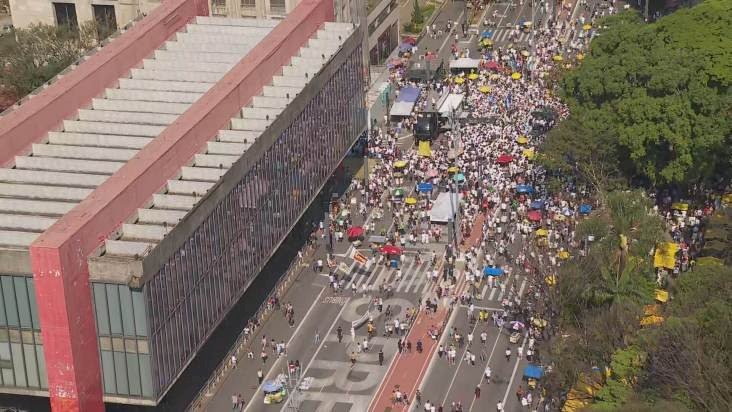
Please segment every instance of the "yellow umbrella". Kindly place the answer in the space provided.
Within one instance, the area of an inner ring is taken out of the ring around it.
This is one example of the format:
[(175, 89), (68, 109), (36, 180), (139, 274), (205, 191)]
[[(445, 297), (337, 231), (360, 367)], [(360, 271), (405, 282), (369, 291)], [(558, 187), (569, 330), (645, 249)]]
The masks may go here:
[(521, 78), (521, 74), (517, 72), (513, 72), (515, 73), (512, 73), (511, 78), (515, 80), (519, 80)]
[(552, 286), (556, 285), (557, 281), (557, 279), (555, 275), (550, 275), (545, 278), (545, 281), (548, 286)]
[(490, 93), (491, 90), (490, 87), (486, 86), (481, 86), (479, 89), (480, 92), (485, 94)]
[(548, 323), (546, 320), (539, 318), (534, 318), (532, 323), (533, 323), (534, 326), (541, 328), (545, 327)]
[(540, 229), (539, 229), (534, 233), (538, 236), (547, 236), (549, 231), (543, 228), (542, 228)]
[(570, 255), (567, 251), (561, 250), (563, 251), (558, 252), (558, 256), (559, 258), (564, 260), (569, 259)]
[(522, 50), (521, 53), (522, 56), (527, 57), (530, 55), (530, 52), (526, 50)]
[(489, 39), (483, 39), (481, 42), (484, 47), (489, 47), (493, 45), (493, 41)]
[(405, 203), (408, 205), (415, 205), (417, 203), (417, 199), (412, 197), (409, 197), (405, 199)]
[(479, 78), (479, 75), (476, 73), (471, 73), (470, 75), (469, 73), (468, 79), (471, 80), (475, 80)]
[(459, 85), (464, 83), (465, 79), (461, 77), (457, 77), (454, 79), (454, 83)]
[(560, 55), (555, 55), (553, 58), (553, 59), (555, 62), (559, 62), (563, 61), (563, 57)]
[(584, 54), (580, 53), (579, 52), (576, 56), (577, 60), (581, 61), (584, 60), (585, 57)]
[(406, 161), (401, 160), (394, 162), (394, 167), (397, 168), (402, 168), (406, 167), (407, 163)]
[(449, 168), (446, 170), (450, 173), (457, 173), (459, 170), (459, 168), (455, 166), (453, 166)]
[(535, 153), (534, 148), (529, 148), (531, 149), (525, 149), (523, 152), (523, 156), (528, 159), (531, 160), (535, 157)]
[(518, 137), (516, 141), (518, 142), (516, 143), (523, 145), (528, 143), (528, 140), (526, 136), (521, 135), (521, 136)]
[(688, 211), (689, 206), (688, 203), (677, 202), (672, 204), (672, 209), (680, 211)]
[(498, 79), (499, 79), (500, 76), (499, 75), (494, 73), (489, 76), (489, 79), (494, 81)]
[(583, 28), (583, 30), (587, 31), (591, 29), (592, 27), (592, 25), (590, 24), (584, 24), (582, 28)]

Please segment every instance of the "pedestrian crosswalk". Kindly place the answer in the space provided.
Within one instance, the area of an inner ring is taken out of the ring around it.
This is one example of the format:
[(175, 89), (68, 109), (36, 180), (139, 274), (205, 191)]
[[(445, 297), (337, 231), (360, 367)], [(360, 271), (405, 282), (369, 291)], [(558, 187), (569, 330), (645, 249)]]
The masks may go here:
[(364, 285), (370, 290), (374, 290), (378, 289), (380, 285), (386, 286), (391, 285), (394, 292), (399, 293), (405, 293), (422, 294), (431, 288), (434, 284), (430, 279), (432, 269), (430, 263), (425, 261), (417, 263), (415, 259), (408, 257), (402, 266), (400, 271), (383, 264), (379, 264), (370, 259), (365, 265), (355, 261), (349, 266), (349, 274), (346, 278), (345, 290), (350, 290), (354, 288), (360, 293), (363, 289)]
[[(513, 29), (505, 28), (494, 29), (491, 39), (494, 43), (528, 43), (531, 37), (531, 33), (526, 33), (522, 31), (517, 31)], [(511, 37), (512, 33), (515, 33), (513, 40)]]

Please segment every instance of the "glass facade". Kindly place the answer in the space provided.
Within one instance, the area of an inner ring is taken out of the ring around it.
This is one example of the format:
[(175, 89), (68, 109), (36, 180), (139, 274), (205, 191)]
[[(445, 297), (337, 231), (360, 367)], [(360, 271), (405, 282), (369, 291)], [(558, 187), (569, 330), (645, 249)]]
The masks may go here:
[(36, 299), (33, 278), (24, 276), (0, 275), (0, 386), (41, 390), (47, 389), (47, 379)]
[(151, 360), (148, 337), (147, 320), (143, 291), (130, 289), (127, 285), (93, 283), (92, 288), (94, 309), (98, 338), (104, 393), (110, 395), (130, 397), (153, 398), (155, 394), (153, 387)]
[(166, 390), (219, 322), (236, 302), (264, 264), (275, 246), (286, 236), (289, 228), (339, 163), (365, 126), (362, 51), (358, 46), (293, 121), (180, 248), (143, 287), (147, 308), (155, 394), (159, 395)]

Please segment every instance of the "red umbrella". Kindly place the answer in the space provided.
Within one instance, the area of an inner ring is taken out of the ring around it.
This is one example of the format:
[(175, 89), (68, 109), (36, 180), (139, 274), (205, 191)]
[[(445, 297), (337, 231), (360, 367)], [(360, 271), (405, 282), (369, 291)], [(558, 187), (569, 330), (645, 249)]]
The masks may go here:
[(513, 161), (513, 157), (510, 155), (506, 154), (502, 154), (502, 155), (498, 157), (497, 162), (498, 164), (505, 165), (510, 163)]
[(417, 42), (416, 38), (415, 38), (411, 36), (405, 36), (402, 41), (403, 43), (407, 43), (411, 45), (415, 45)]
[(541, 214), (540, 212), (536, 210), (531, 210), (533, 211), (528, 212), (527, 216), (530, 221), (540, 221), (541, 219)]
[(349, 239), (355, 239), (360, 237), (364, 235), (364, 230), (362, 227), (358, 226), (352, 226), (352, 227), (348, 229), (347, 234)]
[(392, 245), (386, 245), (381, 248), (381, 252), (386, 255), (401, 255), (402, 251), (399, 247)]
[(487, 62), (486, 67), (490, 70), (497, 70), (499, 67), (496, 61), (490, 60), (492, 61)]

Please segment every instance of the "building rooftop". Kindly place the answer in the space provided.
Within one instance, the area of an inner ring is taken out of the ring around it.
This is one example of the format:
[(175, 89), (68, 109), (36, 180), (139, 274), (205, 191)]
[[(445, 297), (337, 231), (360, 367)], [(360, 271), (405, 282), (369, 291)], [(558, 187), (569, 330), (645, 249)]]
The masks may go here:
[(153, 140), (224, 75), (278, 24), (276, 20), (233, 19), (205, 17), (198, 17), (171, 40), (167, 42), (149, 58), (142, 61), (141, 67), (132, 69), (129, 77), (119, 79), (119, 87), (106, 89), (105, 96), (93, 99), (90, 108), (79, 110), (76, 118), (65, 120), (59, 131), (50, 131), (43, 143), (33, 144), (31, 153), (15, 157), (14, 168), (0, 168), (0, 248), (26, 250), (37, 237), (84, 199), (144, 146)]
[(210, 191), (222, 177), (243, 155), (308, 83), (327, 63), (349, 37), (353, 30), (352, 24), (327, 22), (299, 51), (297, 56), (292, 57), (289, 65), (282, 67), (282, 73), (272, 78), (271, 84), (264, 87), (260, 95), (254, 97), (250, 105), (242, 108), (238, 117), (231, 119), (229, 128), (219, 132), (200, 153), (195, 155), (188, 165), (182, 167), (177, 177), (168, 181), (166, 187), (156, 194), (122, 225), (121, 229), (106, 240), (96, 257), (91, 257), (90, 272), (92, 278), (128, 284), (130, 276), (143, 277), (141, 262), (196, 206), (206, 193)]

